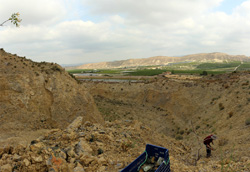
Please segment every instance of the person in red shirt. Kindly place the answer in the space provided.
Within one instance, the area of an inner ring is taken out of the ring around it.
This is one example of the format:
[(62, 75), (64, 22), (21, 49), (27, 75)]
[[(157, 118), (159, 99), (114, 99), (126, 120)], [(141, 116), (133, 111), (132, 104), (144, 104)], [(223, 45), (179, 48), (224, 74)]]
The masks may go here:
[(217, 136), (212, 134), (212, 135), (207, 136), (204, 140), (203, 142), (206, 146), (207, 157), (208, 159), (211, 155), (211, 150), (215, 150), (215, 149), (211, 147), (210, 143), (214, 144), (213, 141), (214, 140), (218, 139), (217, 138)]

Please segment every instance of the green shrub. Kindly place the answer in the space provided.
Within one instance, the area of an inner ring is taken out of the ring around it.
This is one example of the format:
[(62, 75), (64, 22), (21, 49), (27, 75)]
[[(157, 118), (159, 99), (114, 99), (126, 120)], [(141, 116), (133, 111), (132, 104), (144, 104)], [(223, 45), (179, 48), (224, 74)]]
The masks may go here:
[(204, 71), (200, 74), (205, 76), (209, 73), (207, 71)]

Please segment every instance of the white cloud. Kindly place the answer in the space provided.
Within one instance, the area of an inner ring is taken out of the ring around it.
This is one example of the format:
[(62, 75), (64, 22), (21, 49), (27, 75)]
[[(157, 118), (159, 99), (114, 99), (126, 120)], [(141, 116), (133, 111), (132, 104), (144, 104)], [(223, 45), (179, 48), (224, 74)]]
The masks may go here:
[(135, 1), (129, 0), (82, 0), (81, 3), (77, 0), (46, 0), (42, 1), (38, 0), (25, 0), (21, 1), (13, 0), (6, 1), (0, 0), (0, 19), (8, 18), (9, 12), (15, 12), (19, 11), (23, 20), (20, 28), (16, 28), (10, 24), (5, 27), (0, 28), (0, 46), (10, 52), (29, 57), (36, 61), (53, 61), (59, 63), (70, 63), (106, 61), (123, 59), (148, 57), (158, 55), (182, 55), (203, 52), (212, 52), (217, 51), (235, 54), (243, 54), (250, 55), (250, 49), (245, 47), (250, 44), (250, 23), (249, 18), (250, 0), (246, 1), (234, 9), (233, 15), (229, 15), (221, 11), (213, 11), (212, 9), (220, 4), (223, 0), (212, 0), (208, 1), (204, 0), (180, 0), (172, 1), (154, 0)]
[(249, 21), (250, 13), (250, 0), (243, 2), (241, 5), (236, 8), (235, 9), (233, 13), (233, 15), (240, 17), (244, 17), (248, 18)]
[[(63, 4), (63, 0), (33, 0), (24, 0), (20, 1), (16, 0), (0, 0), (0, 5), (1, 3), (0, 10), (0, 16), (3, 16), (6, 20), (12, 13), (19, 12), (21, 15), (22, 21), (22, 25), (33, 24), (46, 24), (55, 22), (63, 18), (66, 13), (65, 5)], [(1, 17), (2, 21), (4, 19)]]
[(83, 0), (83, 4), (90, 7), (90, 12), (97, 15), (104, 14), (111, 15), (116, 14), (120, 14), (125, 16), (130, 21), (128, 22), (145, 24), (156, 23), (172, 22), (178, 20), (184, 19), (184, 18), (196, 15), (203, 13), (209, 9), (219, 5), (222, 0), (211, 0), (207, 1), (203, 0), (188, 0), (190, 1), (182, 0), (174, 0), (176, 1), (169, 0), (165, 1), (161, 0), (153, 0), (155, 1), (147, 0), (140, 0), (136, 1), (132, 0), (104, 0), (106, 1), (100, 0)]

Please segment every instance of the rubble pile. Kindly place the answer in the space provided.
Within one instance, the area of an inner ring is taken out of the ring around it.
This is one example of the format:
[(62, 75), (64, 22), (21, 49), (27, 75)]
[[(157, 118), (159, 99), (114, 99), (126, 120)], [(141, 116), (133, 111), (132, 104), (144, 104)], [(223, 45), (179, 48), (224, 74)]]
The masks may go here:
[[(87, 121), (82, 126), (82, 117), (78, 117), (64, 130), (58, 129), (54, 129), (44, 135), (33, 141), (28, 145), (7, 146), (0, 148), (0, 171), (66, 171), (86, 171), (84, 172), (93, 171), (117, 171), (123, 168), (131, 162), (139, 155), (144, 148), (143, 144), (144, 144), (138, 133), (147, 132), (147, 128), (142, 126), (138, 121), (117, 121), (113, 123), (106, 122), (104, 127), (99, 124), (94, 124)], [(125, 127), (128, 129), (124, 132)], [(134, 132), (135, 129), (139, 132)]]
[[(136, 121), (128, 120), (109, 122), (105, 122), (105, 125), (95, 124), (88, 121), (84, 122), (82, 117), (78, 117), (65, 129), (55, 129), (51, 130), (46, 134), (32, 141), (27, 145), (18, 144), (13, 146), (8, 146), (0, 147), (0, 172), (32, 172), (36, 171), (63, 172), (104, 172), (102, 171), (116, 172), (124, 168), (138, 157), (145, 149), (145, 145), (149, 143), (165, 147), (169, 149), (171, 170), (176, 171), (184, 171), (191, 172), (199, 170), (215, 171), (220, 169), (223, 163), (224, 167), (229, 166), (233, 169), (250, 169), (244, 164), (250, 164), (250, 159), (247, 157), (243, 157), (242, 161), (238, 162), (227, 160), (219, 161), (207, 159), (202, 159), (198, 162), (196, 167), (187, 162), (187, 158), (192, 159), (192, 156), (188, 157), (185, 155), (190, 155), (190, 148), (186, 147), (180, 142), (156, 133), (140, 122)], [(158, 161), (149, 157), (150, 162), (157, 163)], [(147, 164), (144, 165), (142, 170), (148, 169)], [(158, 167), (155, 166), (149, 170), (153, 170)]]

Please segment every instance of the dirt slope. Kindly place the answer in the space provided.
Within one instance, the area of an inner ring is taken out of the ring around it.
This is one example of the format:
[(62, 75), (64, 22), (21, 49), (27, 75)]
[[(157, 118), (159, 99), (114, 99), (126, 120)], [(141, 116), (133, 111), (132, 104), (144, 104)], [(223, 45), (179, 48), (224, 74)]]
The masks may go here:
[(0, 52), (0, 137), (0, 141), (8, 137), (8, 133), (15, 137), (19, 137), (19, 131), (28, 130), (32, 131), (40, 129), (61, 128), (70, 123), (77, 116), (84, 116), (85, 119), (90, 121), (103, 123), (103, 119), (98, 111), (91, 95), (80, 85), (62, 68), (59, 65), (50, 63), (37, 63), (22, 57), (10, 54), (1, 49)]
[[(95, 171), (99, 172), (106, 171), (113, 172), (121, 170), (143, 152), (147, 143), (158, 145), (169, 149), (171, 170), (180, 172), (209, 171), (250, 171), (250, 128), (248, 124), (250, 103), (250, 74), (246, 72), (221, 75), (201, 78), (181, 79), (171, 79), (161, 77), (152, 82), (142, 83), (105, 83), (87, 82), (80, 85), (58, 65), (47, 63), (36, 63), (21, 57), (0, 51), (0, 171), (8, 172), (43, 171), (81, 171), (90, 172)], [(216, 133), (219, 139), (215, 141), (216, 150), (212, 152), (212, 157), (209, 159), (205, 158), (205, 148), (202, 144), (202, 139), (210, 133)]]
[[(246, 72), (244, 73), (236, 73), (213, 76), (208, 76), (201, 79), (189, 80), (178, 79), (158, 78), (158, 81), (146, 84), (142, 83), (95, 83), (87, 82), (83, 84), (90, 90), (90, 92), (95, 98), (99, 109), (107, 120), (112, 121), (116, 119), (135, 119), (147, 124), (153, 129), (163, 134), (183, 141), (192, 148), (192, 155), (196, 157), (197, 151), (201, 146), (201, 155), (205, 158), (205, 153), (204, 146), (200, 144), (203, 138), (212, 133), (217, 134), (219, 138), (215, 143), (216, 150), (213, 154), (213, 160), (220, 161), (221, 157), (230, 157), (232, 153), (235, 161), (240, 161), (242, 157), (249, 157), (250, 153), (250, 127), (246, 123), (250, 118), (249, 110), (250, 108), (250, 74)], [(197, 138), (193, 131), (197, 133), (199, 140)]]

